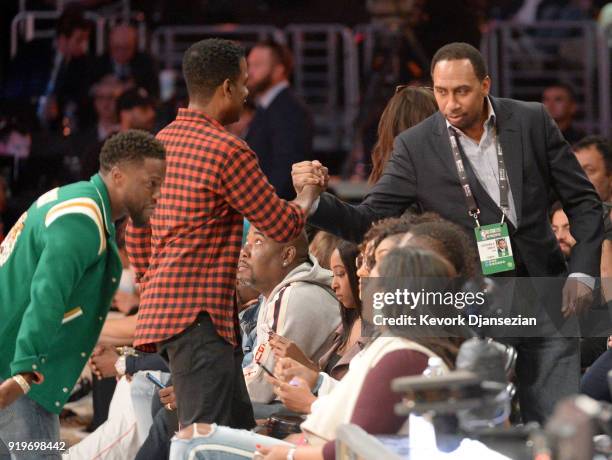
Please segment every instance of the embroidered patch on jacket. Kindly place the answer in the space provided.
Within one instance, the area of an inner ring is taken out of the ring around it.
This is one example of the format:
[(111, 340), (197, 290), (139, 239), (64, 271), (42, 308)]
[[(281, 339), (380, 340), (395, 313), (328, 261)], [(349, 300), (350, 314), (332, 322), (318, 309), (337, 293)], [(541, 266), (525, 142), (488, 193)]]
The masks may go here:
[(2, 267), (6, 262), (8, 260), (14, 249), (17, 241), (25, 226), (25, 221), (27, 217), (27, 212), (24, 212), (9, 232), (6, 237), (0, 245), (0, 267)]

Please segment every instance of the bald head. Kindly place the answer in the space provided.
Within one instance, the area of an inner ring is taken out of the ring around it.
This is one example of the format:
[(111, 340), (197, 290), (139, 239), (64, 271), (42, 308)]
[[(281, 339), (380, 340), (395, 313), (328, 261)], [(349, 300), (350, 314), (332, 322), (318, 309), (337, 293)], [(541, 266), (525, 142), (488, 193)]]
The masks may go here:
[(126, 24), (122, 24), (113, 28), (110, 34), (109, 45), (111, 58), (118, 64), (124, 65), (129, 63), (133, 58), (136, 52), (137, 44), (137, 32), (134, 27)]

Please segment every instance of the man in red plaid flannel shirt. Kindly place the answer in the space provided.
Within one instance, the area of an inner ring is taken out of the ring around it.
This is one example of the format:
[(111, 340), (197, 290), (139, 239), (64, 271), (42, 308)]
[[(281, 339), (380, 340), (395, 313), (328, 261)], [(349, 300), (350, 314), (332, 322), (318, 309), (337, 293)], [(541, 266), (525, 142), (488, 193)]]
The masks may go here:
[(157, 135), (167, 149), (167, 171), (157, 208), (147, 230), (128, 226), (126, 239), (128, 250), (141, 285), (141, 298), (136, 331), (135, 347), (154, 346), (169, 361), (177, 400), (179, 422), (183, 426), (196, 422), (216, 423), (237, 428), (251, 428), (255, 423), (243, 376), (235, 291), (236, 270), (241, 244), (243, 216), (269, 237), (281, 243), (295, 239), (303, 230), (308, 210), (327, 180), (327, 172), (324, 168), (312, 176), (311, 184), (291, 202), (280, 199), (262, 172), (254, 153), (244, 141), (229, 133), (224, 127), (238, 120), (247, 96), (247, 68), (243, 49), (235, 43), (218, 39), (208, 39), (196, 43), (187, 50), (182, 64), (190, 99), (188, 108), (179, 110), (177, 118)]

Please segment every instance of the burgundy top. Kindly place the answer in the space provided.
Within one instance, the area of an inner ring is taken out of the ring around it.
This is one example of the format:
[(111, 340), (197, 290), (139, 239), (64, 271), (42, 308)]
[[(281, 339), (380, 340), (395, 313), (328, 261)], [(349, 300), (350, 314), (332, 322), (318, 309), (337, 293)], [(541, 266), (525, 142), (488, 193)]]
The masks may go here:
[[(427, 368), (428, 356), (420, 352), (412, 350), (398, 350), (386, 354), (367, 375), (356, 403), (350, 422), (361, 427), (368, 433), (373, 435), (382, 434), (396, 434), (400, 429), (406, 420), (406, 416), (397, 416), (394, 412), (394, 406), (402, 400), (402, 394), (391, 392), (391, 381), (396, 378), (405, 376), (420, 375)], [(324, 445), (323, 454), (325, 460), (335, 460), (335, 441), (329, 441)]]

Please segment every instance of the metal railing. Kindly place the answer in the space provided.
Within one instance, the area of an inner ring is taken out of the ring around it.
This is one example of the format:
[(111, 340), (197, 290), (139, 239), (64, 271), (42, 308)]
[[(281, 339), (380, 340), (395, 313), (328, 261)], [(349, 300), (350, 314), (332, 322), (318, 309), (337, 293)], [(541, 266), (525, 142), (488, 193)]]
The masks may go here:
[(481, 48), (488, 64), (493, 86), (492, 91), (499, 96), (527, 100), (541, 100), (543, 89), (553, 81), (560, 81), (568, 84), (575, 90), (578, 108), (576, 123), (589, 133), (601, 131), (604, 123), (601, 114), (604, 104), (595, 102), (600, 101), (601, 86), (607, 82), (609, 88), (609, 75), (603, 75), (601, 69), (601, 42), (598, 38), (597, 23), (590, 21), (542, 21), (530, 24), (524, 24), (509, 22), (496, 23), (484, 37)]
[(282, 30), (273, 26), (255, 25), (221, 24), (210, 26), (167, 26), (158, 28), (151, 36), (151, 51), (160, 61), (163, 68), (170, 69), (180, 69), (183, 55), (187, 48), (196, 41), (210, 37), (219, 37), (238, 41), (247, 48), (264, 39), (272, 38), (281, 43), (287, 44), (293, 51), (294, 65), (293, 81), (296, 92), (303, 98), (314, 114), (315, 128), (314, 149), (319, 150), (330, 150), (347, 148), (352, 138), (353, 124), (358, 109), (359, 97), (359, 81), (357, 53), (353, 43), (353, 35), (351, 30), (339, 24), (292, 24)]
[(285, 29), (289, 45), (293, 51), (295, 61), (294, 76), (294, 88), (312, 110), (314, 114), (315, 126), (314, 150), (348, 149), (353, 133), (353, 124), (358, 111), (359, 97), (359, 74), (356, 49), (353, 42), (353, 35), (351, 30), (339, 24), (292, 24)]
[(282, 31), (276, 27), (264, 25), (251, 25), (222, 24), (207, 26), (163, 26), (156, 29), (151, 37), (151, 51), (159, 60), (163, 68), (170, 69), (180, 69), (183, 54), (191, 44), (199, 40), (212, 37), (217, 37), (240, 41), (245, 47), (249, 47), (261, 40), (272, 38), (281, 43), (285, 43), (285, 37)]
[[(13, 19), (11, 23), (11, 58), (15, 57), (17, 53), (19, 44), (19, 32), (21, 32), (22, 37), (25, 42), (29, 42), (36, 39), (53, 39), (55, 36), (55, 29), (54, 24), (49, 25), (50, 22), (58, 19), (61, 13), (57, 11), (24, 11), (17, 14)], [(95, 51), (98, 56), (103, 53), (105, 45), (105, 18), (96, 13), (90, 12), (86, 12), (84, 16), (95, 24)], [(46, 26), (37, 25), (37, 21), (48, 21)]]

